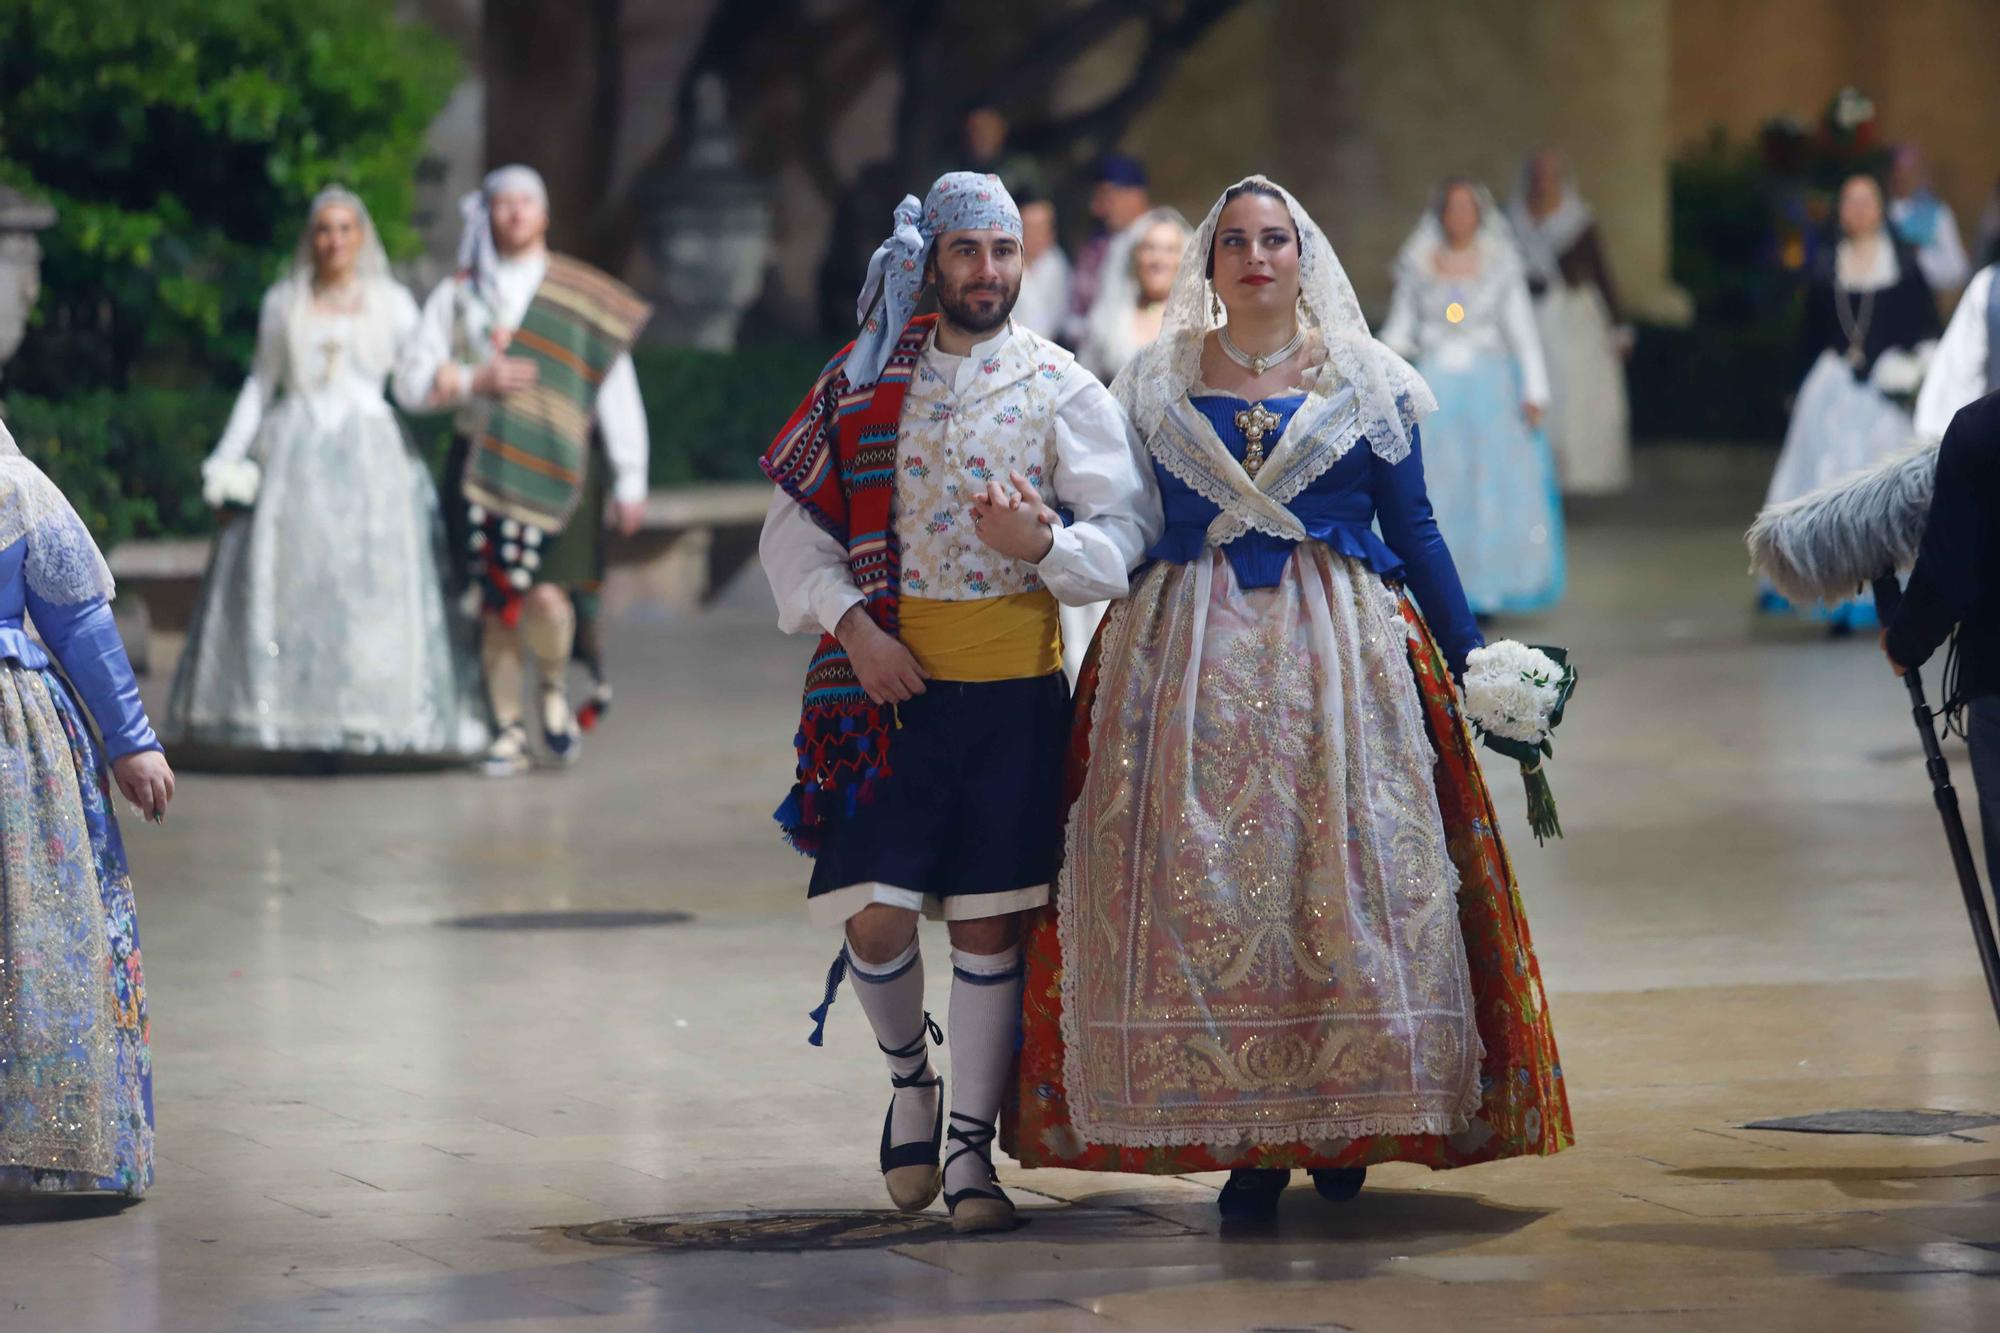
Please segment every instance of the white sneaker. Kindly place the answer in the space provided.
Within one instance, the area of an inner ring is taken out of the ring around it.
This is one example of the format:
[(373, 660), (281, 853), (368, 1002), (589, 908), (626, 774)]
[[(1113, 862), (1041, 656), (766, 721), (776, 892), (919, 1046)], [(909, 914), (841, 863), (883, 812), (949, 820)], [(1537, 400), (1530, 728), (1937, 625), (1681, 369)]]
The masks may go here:
[(517, 724), (504, 728), (489, 746), (480, 764), (480, 772), (486, 777), (505, 778), (518, 776), (528, 771), (530, 763), (525, 730)]
[(581, 731), (564, 690), (557, 687), (542, 689), (541, 694), (541, 717), (546, 745), (554, 764), (564, 767), (572, 766), (580, 758), (583, 746)]

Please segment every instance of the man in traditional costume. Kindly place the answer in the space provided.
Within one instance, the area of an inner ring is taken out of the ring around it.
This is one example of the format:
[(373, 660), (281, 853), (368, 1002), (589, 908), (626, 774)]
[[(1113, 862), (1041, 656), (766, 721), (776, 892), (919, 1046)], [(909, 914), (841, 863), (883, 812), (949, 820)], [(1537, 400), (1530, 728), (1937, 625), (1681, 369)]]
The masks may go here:
[[(1007, 1229), (1016, 1215), (990, 1164), (995, 1123), (1013, 1058), (1022, 1003), (1017, 914), (1047, 902), (1057, 859), (1060, 769), (1069, 716), (1056, 606), (1117, 598), (1162, 519), (1124, 416), (1103, 387), (1058, 346), (1010, 321), (1022, 274), (1021, 215), (996, 177), (956, 171), (896, 208), (894, 232), (874, 253), (859, 304), (860, 336), (831, 361), (762, 459), (776, 488), (759, 549), (787, 631), (820, 635), (806, 678), (797, 785), (777, 814), (791, 843), (815, 860), (808, 896), (814, 920), (846, 930), (811, 1041), (818, 1046), (833, 993), (848, 971), (890, 1069), (893, 1093), (880, 1144), (880, 1166), (896, 1206), (919, 1211), (942, 1191), (958, 1232)], [(952, 937), (950, 1152), (940, 1162), (947, 1110), (926, 1037), (943, 1038), (925, 1011), (917, 912), (945, 918)], [(914, 314), (925, 287), (935, 287), (940, 314)]]
[(548, 754), (559, 764), (573, 763), (581, 751), (580, 727), (567, 695), (566, 674), (578, 631), (573, 595), (601, 578), (607, 489), (618, 528), (629, 536), (642, 522), (647, 488), (648, 430), (628, 350), (651, 312), (626, 286), (584, 263), (548, 250), (549, 199), (540, 174), (522, 165), (494, 171), (462, 204), (465, 220), (458, 273), (433, 291), (395, 377), (396, 399), (410, 411), (456, 408), (456, 431), (444, 488), (453, 548), (467, 565), (483, 615), (481, 656), (496, 733), (483, 767), (493, 777), (520, 774), (531, 764), (523, 701), (526, 657), (534, 658), (539, 677), (539, 719)]

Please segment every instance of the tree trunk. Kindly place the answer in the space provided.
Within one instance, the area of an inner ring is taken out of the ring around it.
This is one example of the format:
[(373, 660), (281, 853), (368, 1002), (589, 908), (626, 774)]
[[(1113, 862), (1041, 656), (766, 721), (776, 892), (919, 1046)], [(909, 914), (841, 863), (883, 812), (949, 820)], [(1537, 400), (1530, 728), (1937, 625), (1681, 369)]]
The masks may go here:
[(547, 182), (551, 201), (551, 246), (597, 263), (608, 262), (598, 251), (597, 227), (600, 205), (608, 183), (620, 110), (618, 35), (621, 0), (488, 0), (485, 11), (483, 52), (487, 82), (486, 137), (488, 168), (517, 161), (538, 169)]

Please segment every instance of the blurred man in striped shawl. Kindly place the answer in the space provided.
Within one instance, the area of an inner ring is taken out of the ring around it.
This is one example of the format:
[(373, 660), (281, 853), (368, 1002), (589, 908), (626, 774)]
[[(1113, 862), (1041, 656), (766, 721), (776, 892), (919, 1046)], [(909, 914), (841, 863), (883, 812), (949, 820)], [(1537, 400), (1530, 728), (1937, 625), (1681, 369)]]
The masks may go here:
[(606, 514), (628, 536), (643, 520), (649, 450), (647, 424), (628, 350), (651, 310), (628, 288), (590, 266), (547, 249), (548, 195), (540, 174), (522, 165), (495, 170), (461, 205), (465, 221), (457, 273), (432, 292), (396, 377), (396, 398), (408, 411), (456, 410), (456, 430), (445, 482), (447, 525), (454, 556), (467, 562), (470, 587), (483, 615), (481, 657), (497, 735), (483, 762), (489, 776), (512, 776), (528, 770), (531, 754), (523, 700), (527, 658), (538, 668), (538, 723), (549, 759), (566, 766), (581, 754), (581, 730), (567, 693), (566, 673), (577, 639), (577, 596), (592, 593), (603, 570)]

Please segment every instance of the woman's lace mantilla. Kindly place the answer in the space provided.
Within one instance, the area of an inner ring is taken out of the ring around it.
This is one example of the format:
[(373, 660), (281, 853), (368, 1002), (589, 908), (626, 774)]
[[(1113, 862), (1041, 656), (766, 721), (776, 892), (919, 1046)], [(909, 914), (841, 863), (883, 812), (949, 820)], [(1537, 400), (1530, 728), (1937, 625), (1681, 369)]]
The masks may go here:
[(109, 569), (85, 525), (59, 489), (21, 451), (4, 425), (0, 425), (0, 551), (28, 539), (24, 574), (31, 593), (49, 603), (69, 605), (109, 599), (115, 590)]
[[(1375, 454), (1393, 465), (1410, 454), (1411, 429), (1437, 405), (1422, 377), (1400, 356), (1372, 336), (1351, 283), (1325, 235), (1290, 193), (1262, 176), (1250, 176), (1237, 184), (1271, 190), (1285, 203), (1299, 237), (1301, 297), (1307, 323), (1318, 335), (1334, 374), (1321, 373), (1306, 407), (1351, 385), (1356, 395), (1359, 426)], [(1131, 417), (1142, 438), (1153, 439), (1170, 410), (1199, 383), (1203, 344), (1216, 325), (1210, 313), (1207, 267), (1226, 194), (1211, 208), (1186, 250), (1167, 304), (1160, 336), (1117, 377), (1112, 390)]]

